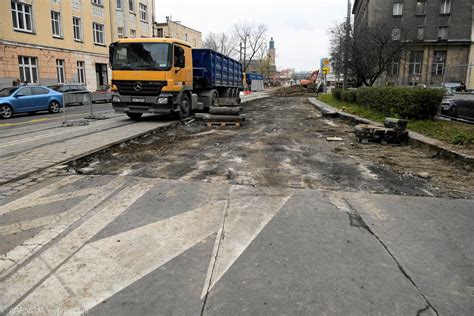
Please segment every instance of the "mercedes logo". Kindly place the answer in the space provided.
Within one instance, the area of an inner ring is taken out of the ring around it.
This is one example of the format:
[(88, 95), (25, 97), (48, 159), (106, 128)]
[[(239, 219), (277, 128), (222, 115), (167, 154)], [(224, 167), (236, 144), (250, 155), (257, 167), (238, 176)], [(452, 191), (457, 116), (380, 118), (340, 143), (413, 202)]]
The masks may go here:
[(138, 82), (135, 82), (134, 86), (134, 90), (137, 91), (137, 92), (142, 90), (142, 83), (137, 81)]

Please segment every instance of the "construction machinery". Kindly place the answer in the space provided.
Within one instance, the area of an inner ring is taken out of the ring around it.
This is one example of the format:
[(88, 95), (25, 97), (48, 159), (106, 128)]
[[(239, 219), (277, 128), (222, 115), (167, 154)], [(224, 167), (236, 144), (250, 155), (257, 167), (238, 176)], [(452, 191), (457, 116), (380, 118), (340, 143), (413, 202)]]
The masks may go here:
[(302, 79), (300, 82), (300, 85), (305, 88), (306, 88), (311, 85), (315, 84), (319, 74), (319, 70), (314, 70), (306, 79)]

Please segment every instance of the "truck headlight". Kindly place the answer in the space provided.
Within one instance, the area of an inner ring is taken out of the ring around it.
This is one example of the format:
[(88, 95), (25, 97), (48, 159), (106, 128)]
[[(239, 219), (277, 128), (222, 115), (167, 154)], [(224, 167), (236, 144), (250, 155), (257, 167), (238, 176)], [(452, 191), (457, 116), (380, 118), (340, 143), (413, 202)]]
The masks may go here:
[(112, 102), (119, 103), (121, 100), (119, 96), (117, 95), (113, 95), (112, 98)]
[(161, 97), (159, 98), (158, 99), (158, 104), (167, 104), (168, 102), (168, 98), (166, 97)]

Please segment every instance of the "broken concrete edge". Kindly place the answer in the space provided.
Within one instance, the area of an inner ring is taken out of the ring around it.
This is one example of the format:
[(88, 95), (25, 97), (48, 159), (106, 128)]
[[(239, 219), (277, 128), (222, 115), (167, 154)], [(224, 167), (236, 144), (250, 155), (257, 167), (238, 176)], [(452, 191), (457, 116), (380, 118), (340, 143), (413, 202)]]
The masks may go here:
[[(423, 135), (419, 133), (408, 130), (409, 134), (410, 142), (424, 149), (437, 152), (436, 156), (469, 164), (474, 166), (474, 157), (454, 150), (449, 144)], [(342, 111), (331, 106), (313, 97), (308, 98), (308, 100), (315, 108), (323, 113), (323, 115), (341, 118), (353, 124), (369, 124), (383, 127), (383, 124)]]
[(269, 98), (271, 97), (271, 95), (266, 93), (267, 94), (261, 95), (257, 95), (246, 98), (248, 99), (242, 99), (241, 97), (241, 104), (250, 102), (262, 99)]
[(160, 126), (156, 128), (145, 131), (140, 133), (108, 144), (85, 152), (68, 159), (48, 165), (48, 166), (36, 169), (30, 172), (24, 173), (15, 178), (0, 183), (0, 185), (3, 185), (18, 181), (27, 178), (32, 175), (54, 167), (60, 165), (67, 165), (79, 160), (87, 159), (88, 157), (96, 154), (102, 151), (107, 150), (113, 147), (130, 141), (136, 139), (148, 136), (175, 126), (181, 123), (181, 121), (173, 121)]

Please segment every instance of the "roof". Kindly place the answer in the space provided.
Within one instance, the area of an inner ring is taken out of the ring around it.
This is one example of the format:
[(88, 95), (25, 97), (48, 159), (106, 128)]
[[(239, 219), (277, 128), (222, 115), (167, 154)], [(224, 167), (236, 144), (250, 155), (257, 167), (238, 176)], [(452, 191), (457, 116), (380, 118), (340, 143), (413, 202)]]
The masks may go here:
[(169, 22), (164, 22), (158, 23), (160, 22), (154, 22), (154, 25), (157, 27), (169, 26), (170, 23), (172, 23), (180, 26), (181, 27), (191, 30), (198, 33), (202, 34), (202, 32), (192, 28), (184, 25), (180, 23), (178, 23), (174, 21), (167, 21)]
[(160, 38), (156, 37), (154, 38), (126, 38), (118, 39), (117, 42), (122, 43), (135, 43), (139, 42), (142, 43), (144, 42), (149, 43), (171, 43), (169, 44), (175, 43), (187, 46), (192, 46), (187, 42), (179, 39), (171, 38)]

